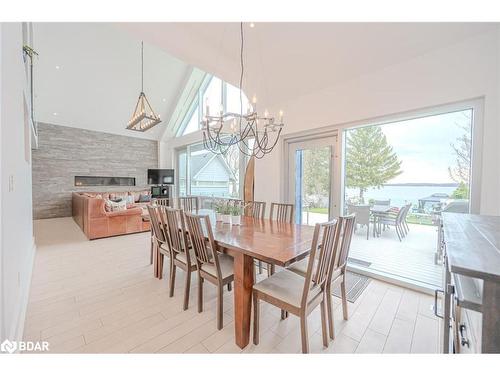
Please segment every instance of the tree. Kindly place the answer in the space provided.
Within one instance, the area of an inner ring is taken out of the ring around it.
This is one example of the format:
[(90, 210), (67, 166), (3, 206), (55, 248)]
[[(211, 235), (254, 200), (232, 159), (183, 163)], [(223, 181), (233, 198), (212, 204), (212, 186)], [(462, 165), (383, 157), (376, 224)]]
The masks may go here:
[(393, 149), (388, 143), (386, 137), (383, 133), (380, 126), (370, 126), (348, 131), (346, 142), (346, 186), (349, 188), (355, 188), (359, 189), (359, 196), (361, 201), (364, 202), (364, 194), (368, 188), (373, 187), (380, 188), (385, 183), (402, 173), (400, 169), (401, 163)]
[(303, 151), (303, 194), (309, 202), (316, 206), (321, 205), (321, 198), (328, 198), (330, 185), (330, 175), (329, 171), (330, 167), (331, 151), (330, 147), (324, 147)]
[(451, 179), (454, 181), (459, 183), (459, 187), (457, 189), (452, 195), (453, 198), (457, 198), (467, 199), (469, 196), (468, 192), (469, 186), (471, 155), (471, 127), (472, 111), (464, 111), (461, 112), (464, 117), (462, 122), (455, 124), (463, 130), (463, 134), (456, 139), (456, 143), (451, 143), (450, 145), (455, 155), (455, 167), (448, 167), (448, 171)]

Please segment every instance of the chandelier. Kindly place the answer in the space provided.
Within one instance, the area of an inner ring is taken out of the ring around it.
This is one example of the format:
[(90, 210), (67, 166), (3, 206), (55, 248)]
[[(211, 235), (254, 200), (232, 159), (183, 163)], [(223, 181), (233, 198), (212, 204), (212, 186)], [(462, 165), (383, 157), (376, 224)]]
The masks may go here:
[(283, 112), (279, 111), (279, 118), (277, 119), (269, 114), (267, 110), (260, 116), (257, 111), (257, 100), (255, 96), (253, 98), (247, 109), (247, 113), (243, 114), (242, 86), (244, 71), (244, 44), (243, 21), (240, 24), (240, 35), (241, 39), (240, 50), (240, 62), (241, 70), (239, 84), (240, 113), (223, 112), (222, 106), (218, 114), (214, 115), (210, 114), (210, 109), (208, 104), (206, 104), (205, 115), (202, 123), (204, 148), (215, 154), (226, 154), (231, 147), (236, 145), (243, 154), (260, 159), (273, 150), (279, 138), (283, 125)]
[(131, 118), (127, 125), (126, 129), (137, 131), (144, 132), (148, 130), (161, 122), (160, 116), (155, 113), (150, 104), (144, 92), (143, 86), (144, 78), (144, 65), (143, 42), (141, 42), (141, 91), (138, 100)]

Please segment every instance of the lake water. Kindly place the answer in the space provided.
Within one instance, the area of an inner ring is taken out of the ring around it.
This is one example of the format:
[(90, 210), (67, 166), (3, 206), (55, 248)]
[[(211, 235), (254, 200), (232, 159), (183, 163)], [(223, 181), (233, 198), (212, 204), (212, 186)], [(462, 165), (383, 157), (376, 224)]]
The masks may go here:
[[(418, 205), (418, 200), (430, 196), (435, 193), (443, 193), (451, 195), (456, 188), (453, 186), (416, 186), (401, 185), (397, 186), (384, 186), (380, 189), (368, 189), (364, 194), (366, 203), (369, 199), (384, 200), (391, 199), (391, 206), (401, 206), (407, 203), (413, 203), (414, 205)], [(359, 194), (359, 189), (346, 189), (346, 197), (357, 197)]]

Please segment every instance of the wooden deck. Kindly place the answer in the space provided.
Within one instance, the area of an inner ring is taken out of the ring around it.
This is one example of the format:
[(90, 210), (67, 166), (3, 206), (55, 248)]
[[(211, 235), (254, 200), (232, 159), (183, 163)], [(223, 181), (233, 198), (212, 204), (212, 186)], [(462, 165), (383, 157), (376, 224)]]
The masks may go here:
[(350, 264), (357, 265), (357, 260), (371, 263), (365, 268), (378, 272), (383, 272), (390, 277), (401, 278), (409, 282), (415, 282), (426, 285), (431, 289), (442, 286), (442, 266), (435, 264), (434, 259), (437, 241), (437, 227), (413, 224), (409, 224), (411, 230), (406, 237), (400, 243), (393, 227), (383, 231), (380, 237), (374, 238), (371, 232), (369, 240), (366, 239), (366, 227), (359, 227), (353, 238), (351, 245), (350, 256), (354, 261)]

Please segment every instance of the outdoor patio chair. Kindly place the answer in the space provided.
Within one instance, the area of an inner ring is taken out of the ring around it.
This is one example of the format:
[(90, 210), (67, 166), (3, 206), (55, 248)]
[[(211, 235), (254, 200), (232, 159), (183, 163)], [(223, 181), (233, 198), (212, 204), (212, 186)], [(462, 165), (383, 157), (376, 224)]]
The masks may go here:
[(408, 203), (408, 204), (404, 206), (405, 210), (404, 214), (403, 212), (402, 222), (401, 222), (403, 230), (404, 230), (405, 236), (409, 231), (410, 230), (407, 222), (407, 218), (408, 214), (411, 209), (412, 204), (410, 203)]
[(369, 239), (370, 227), (370, 206), (368, 205), (354, 205), (348, 204), (347, 209), (348, 207), (348, 213), (351, 214), (355, 214), (356, 216), (356, 224), (354, 230), (356, 231), (357, 227), (357, 223), (358, 224), (366, 225), (367, 229), (367, 240)]
[(379, 225), (394, 226), (399, 240), (402, 241), (406, 234), (402, 223), (407, 206), (406, 205), (399, 208), (392, 208), (388, 215), (383, 217), (379, 218)]

